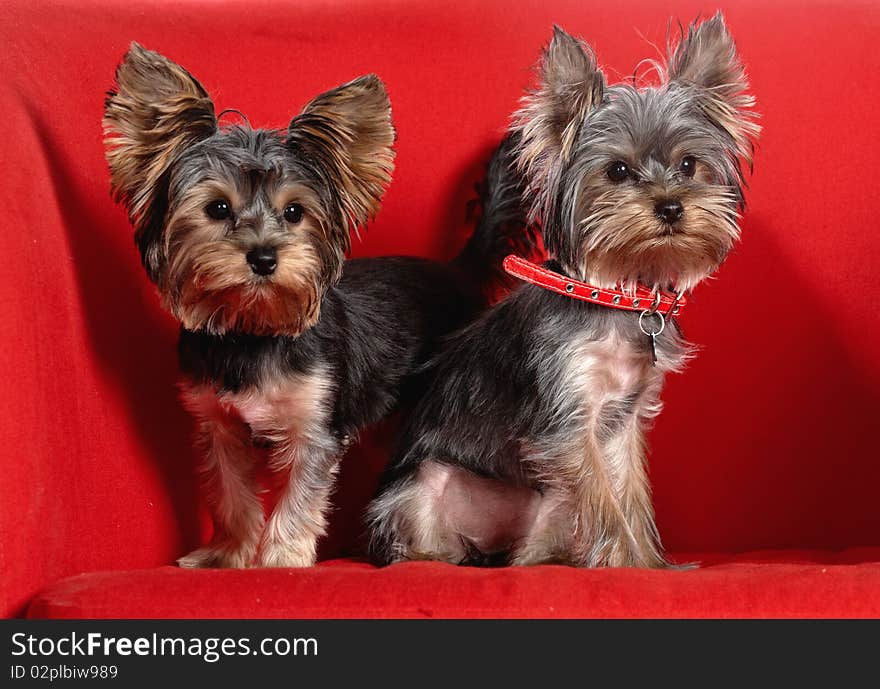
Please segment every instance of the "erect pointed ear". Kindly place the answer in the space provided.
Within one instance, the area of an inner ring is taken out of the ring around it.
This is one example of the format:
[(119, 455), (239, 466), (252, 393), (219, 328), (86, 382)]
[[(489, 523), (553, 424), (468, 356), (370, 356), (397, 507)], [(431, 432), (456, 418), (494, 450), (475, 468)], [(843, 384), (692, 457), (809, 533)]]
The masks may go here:
[(136, 241), (141, 251), (144, 265), (152, 279), (156, 280), (163, 264), (161, 241), (162, 223), (167, 202), (165, 173), (184, 149), (214, 133), (217, 127), (213, 104), (205, 90), (186, 70), (157, 53), (133, 43), (116, 71), (116, 88), (107, 93), (103, 122), (107, 159), (110, 167), (112, 188), (115, 199), (125, 202), (136, 231)]
[(305, 107), (302, 113), (291, 121), (288, 133), (288, 145), (315, 163), (333, 190), (338, 202), (338, 224), (348, 232), (368, 222), (379, 210), (381, 198), (390, 182), (393, 170), (395, 130), (392, 123), (390, 103), (383, 82), (373, 74), (361, 77), (318, 96)]
[(733, 140), (737, 153), (750, 161), (753, 142), (761, 128), (753, 121), (758, 115), (751, 110), (755, 100), (747, 91), (749, 87), (744, 68), (738, 56), (734, 42), (725, 25), (723, 15), (719, 11), (714, 17), (700, 24), (692, 23), (677, 45), (669, 47), (668, 72), (670, 81), (697, 89), (702, 110), (707, 117)]
[(602, 100), (605, 89), (605, 79), (597, 64), (594, 53), (587, 44), (555, 25), (552, 40), (544, 52), (538, 67), (539, 72), (537, 88), (525, 97), (521, 108), (514, 116), (512, 129), (521, 133), (519, 164), (531, 177), (539, 177), (547, 173), (552, 162), (561, 157), (564, 161), (570, 155), (581, 123)]

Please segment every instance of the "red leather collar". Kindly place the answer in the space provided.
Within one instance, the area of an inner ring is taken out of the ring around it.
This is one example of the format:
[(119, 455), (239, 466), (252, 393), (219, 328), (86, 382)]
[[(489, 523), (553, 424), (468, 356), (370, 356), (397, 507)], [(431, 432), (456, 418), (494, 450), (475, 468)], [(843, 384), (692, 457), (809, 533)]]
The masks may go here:
[(506, 272), (517, 278), (561, 295), (611, 308), (633, 311), (658, 312), (665, 317), (679, 315), (686, 303), (686, 299), (667, 292), (652, 292), (649, 288), (639, 285), (633, 295), (618, 290), (598, 288), (555, 272), (512, 254), (503, 259), (503, 267)]

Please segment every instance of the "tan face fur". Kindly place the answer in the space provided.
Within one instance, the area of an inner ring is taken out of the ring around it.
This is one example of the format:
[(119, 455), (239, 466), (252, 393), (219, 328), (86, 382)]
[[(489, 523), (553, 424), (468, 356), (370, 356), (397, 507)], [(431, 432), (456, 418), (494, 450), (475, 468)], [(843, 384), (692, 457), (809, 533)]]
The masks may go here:
[[(392, 174), (394, 132), (388, 98), (381, 80), (370, 74), (315, 97), (284, 131), (219, 126), (208, 93), (186, 70), (156, 53), (133, 44), (117, 71), (117, 85), (106, 100), (104, 126), (114, 195), (127, 205), (146, 271), (159, 288), (164, 304), (186, 328), (220, 335), (231, 332), (253, 335), (298, 335), (317, 322), (324, 293), (338, 280), (352, 234), (374, 217)], [(271, 271), (258, 268), (252, 257), (267, 252), (274, 258)], [(223, 204), (224, 214), (216, 213), (217, 204)]]

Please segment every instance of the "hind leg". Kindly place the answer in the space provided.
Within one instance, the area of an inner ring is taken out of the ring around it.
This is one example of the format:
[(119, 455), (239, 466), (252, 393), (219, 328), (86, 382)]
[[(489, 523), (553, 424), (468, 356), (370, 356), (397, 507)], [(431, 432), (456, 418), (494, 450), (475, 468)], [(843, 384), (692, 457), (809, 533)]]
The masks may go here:
[(387, 487), (369, 506), (368, 517), (370, 528), (370, 552), (374, 559), (382, 565), (407, 560), (427, 559), (444, 561), (457, 564), (467, 557), (467, 547), (450, 527), (440, 509), (448, 478), (446, 472), (431, 461), (419, 466), (417, 471)]
[(512, 544), (527, 532), (540, 502), (540, 496), (536, 491), (499, 480), (484, 478), (462, 468), (440, 462), (428, 461), (421, 464), (417, 471), (387, 488), (370, 506), (371, 552), (379, 562), (386, 563), (409, 559), (430, 559), (459, 564), (481, 562), (488, 556), (509, 550)]

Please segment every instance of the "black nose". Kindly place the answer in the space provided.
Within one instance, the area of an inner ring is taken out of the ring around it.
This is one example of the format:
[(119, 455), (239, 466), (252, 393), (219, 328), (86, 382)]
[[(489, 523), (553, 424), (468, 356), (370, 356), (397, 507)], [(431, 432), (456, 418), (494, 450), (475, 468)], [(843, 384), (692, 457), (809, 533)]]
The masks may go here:
[(684, 209), (681, 203), (677, 201), (660, 201), (655, 206), (655, 212), (660, 219), (669, 224), (673, 224), (679, 220), (682, 217)]
[(277, 264), (277, 254), (275, 249), (271, 247), (258, 247), (249, 251), (246, 256), (247, 261), (253, 272), (259, 275), (264, 276), (270, 275), (275, 271)]

